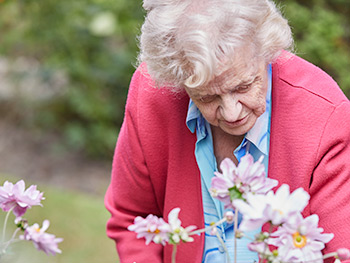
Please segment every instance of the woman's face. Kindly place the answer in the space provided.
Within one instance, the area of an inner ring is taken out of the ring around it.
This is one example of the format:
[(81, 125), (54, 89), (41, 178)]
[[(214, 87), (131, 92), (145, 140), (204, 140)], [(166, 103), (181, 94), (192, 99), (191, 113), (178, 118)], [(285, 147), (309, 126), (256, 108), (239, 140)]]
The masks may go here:
[(186, 91), (198, 108), (204, 117), (211, 125), (219, 128), (228, 134), (236, 136), (241, 136), (248, 132), (254, 125), (258, 117), (265, 112), (266, 102), (266, 96), (268, 83), (267, 76), (267, 66), (265, 62), (247, 56), (234, 61), (235, 63), (220, 75), (214, 78), (207, 86), (192, 88), (185, 87)]

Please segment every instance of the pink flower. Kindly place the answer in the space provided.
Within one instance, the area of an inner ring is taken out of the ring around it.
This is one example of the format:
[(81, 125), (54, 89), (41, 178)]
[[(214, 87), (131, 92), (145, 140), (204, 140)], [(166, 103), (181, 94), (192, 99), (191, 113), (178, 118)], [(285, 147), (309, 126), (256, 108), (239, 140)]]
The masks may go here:
[(230, 198), (230, 193), (229, 189), (233, 188), (235, 186), (236, 166), (228, 157), (221, 162), (220, 167), (222, 173), (216, 172), (213, 173), (217, 176), (212, 178), (210, 191), (212, 196), (224, 203), (226, 209), (227, 208), (233, 208)]
[(323, 263), (323, 256), (321, 250), (325, 248), (325, 243), (329, 242), (334, 236), (333, 234), (323, 234), (323, 229), (318, 227), (319, 219), (317, 215), (312, 215), (304, 219), (301, 214), (296, 214), (292, 223), (287, 222), (282, 226), (277, 229), (278, 230), (270, 235), (277, 238), (268, 239), (268, 244), (274, 245), (278, 247), (278, 256), (283, 261), (300, 261), (304, 262), (309, 261)]
[(147, 246), (151, 242), (160, 243), (164, 245), (168, 242), (173, 244), (177, 244), (181, 241), (186, 242), (192, 242), (194, 238), (190, 237), (190, 232), (197, 228), (194, 226), (189, 226), (185, 228), (181, 226), (181, 221), (178, 217), (179, 211), (180, 213), (180, 208), (174, 208), (169, 212), (168, 217), (168, 224), (163, 219), (151, 214), (146, 217), (145, 219), (139, 216), (134, 219), (134, 224), (129, 226), (128, 229), (129, 231), (133, 231), (137, 233), (137, 238), (145, 238)]
[(250, 251), (256, 252), (261, 255), (267, 256), (272, 255), (272, 253), (269, 249), (268, 244), (262, 241), (256, 241), (249, 243), (247, 246)]
[(278, 180), (271, 179), (266, 177), (265, 168), (263, 164), (262, 165), (263, 156), (260, 157), (258, 161), (254, 163), (253, 157), (249, 153), (243, 157), (238, 165), (237, 169), (238, 171), (237, 175), (241, 184), (240, 188), (243, 193), (265, 194), (278, 184)]
[(240, 159), (241, 160), (237, 167), (236, 166), (231, 159), (227, 158), (222, 161), (220, 165), (221, 173), (215, 172), (216, 177), (212, 179), (211, 195), (223, 202), (226, 208), (234, 208), (231, 202), (235, 199), (244, 199), (249, 194), (265, 194), (278, 184), (277, 180), (270, 179), (266, 177), (264, 165), (261, 163), (263, 158), (261, 157), (255, 164), (253, 158), (249, 153)]
[(171, 230), (169, 224), (166, 223), (162, 218), (158, 218), (157, 216), (150, 214), (145, 219), (139, 216), (134, 219), (134, 224), (129, 226), (128, 229), (129, 231), (133, 231), (137, 233), (137, 238), (144, 238), (146, 239), (146, 243), (147, 245), (152, 241), (156, 243), (160, 243), (164, 246), (169, 240), (169, 233)]
[(6, 181), (3, 186), (0, 186), (0, 206), (3, 211), (7, 212), (13, 209), (13, 212), (16, 217), (22, 216), (26, 211), (29, 208), (36, 205), (41, 205), (41, 200), (44, 200), (43, 194), (36, 189), (37, 185), (32, 185), (25, 191), (25, 184), (23, 180), (19, 180), (14, 186), (11, 182)]
[(30, 241), (32, 241), (36, 249), (44, 251), (46, 254), (50, 254), (50, 253), (54, 255), (57, 253), (61, 253), (61, 251), (58, 247), (58, 243), (62, 242), (64, 240), (61, 238), (56, 238), (55, 235), (51, 234), (45, 232), (48, 228), (50, 224), (48, 220), (44, 220), (42, 228), (40, 228), (38, 224), (34, 224), (33, 226), (27, 227), (24, 233), (24, 235), (20, 236), (20, 239)]

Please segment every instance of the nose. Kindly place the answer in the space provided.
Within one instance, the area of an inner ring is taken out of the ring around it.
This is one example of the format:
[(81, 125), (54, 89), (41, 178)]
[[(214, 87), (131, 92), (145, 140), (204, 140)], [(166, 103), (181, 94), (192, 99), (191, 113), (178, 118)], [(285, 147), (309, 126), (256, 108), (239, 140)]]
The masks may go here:
[(223, 117), (225, 121), (232, 122), (239, 120), (241, 113), (242, 109), (242, 105), (236, 97), (232, 94), (225, 94), (225, 95), (221, 97), (221, 102), (219, 110), (220, 112), (221, 117)]

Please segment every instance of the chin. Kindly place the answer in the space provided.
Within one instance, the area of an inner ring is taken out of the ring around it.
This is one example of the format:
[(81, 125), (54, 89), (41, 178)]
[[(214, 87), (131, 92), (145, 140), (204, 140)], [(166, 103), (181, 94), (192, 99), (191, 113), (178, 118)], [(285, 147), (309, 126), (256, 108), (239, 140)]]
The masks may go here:
[(246, 134), (254, 125), (256, 121), (256, 117), (254, 120), (250, 120), (246, 123), (244, 125), (232, 128), (228, 127), (224, 125), (223, 125), (220, 127), (224, 132), (234, 136), (241, 136)]

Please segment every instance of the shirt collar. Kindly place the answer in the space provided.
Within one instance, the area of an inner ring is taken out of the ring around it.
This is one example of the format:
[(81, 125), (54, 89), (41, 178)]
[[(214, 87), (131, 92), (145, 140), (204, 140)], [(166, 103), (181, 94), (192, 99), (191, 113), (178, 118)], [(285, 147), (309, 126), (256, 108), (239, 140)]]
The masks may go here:
[(197, 130), (197, 139), (199, 136), (204, 137), (208, 134), (208, 132), (206, 128), (206, 122), (207, 122), (197, 107), (192, 100), (190, 98), (189, 105), (186, 120), (186, 124), (189, 130), (193, 133)]
[(251, 130), (250, 129), (246, 135), (246, 139), (248, 140), (256, 146), (260, 151), (266, 155), (268, 154), (268, 133), (269, 119), (271, 103), (272, 78), (272, 72), (271, 65), (269, 65), (268, 68), (268, 87), (266, 97), (266, 108), (264, 113), (259, 117), (254, 125)]
[[(269, 113), (271, 105), (271, 97), (272, 83), (271, 79), (272, 74), (271, 65), (268, 65), (268, 88), (266, 98), (266, 107), (265, 111), (257, 120), (253, 127), (248, 131), (243, 140), (241, 144), (238, 148), (242, 147), (246, 143), (246, 139), (247, 140), (254, 144), (263, 154), (267, 155), (268, 149), (268, 133), (269, 117)], [(186, 124), (189, 130), (193, 133), (197, 130), (197, 140), (203, 138), (208, 135), (207, 126), (208, 128), (207, 122), (197, 107), (190, 98), (189, 105), (186, 120)]]

